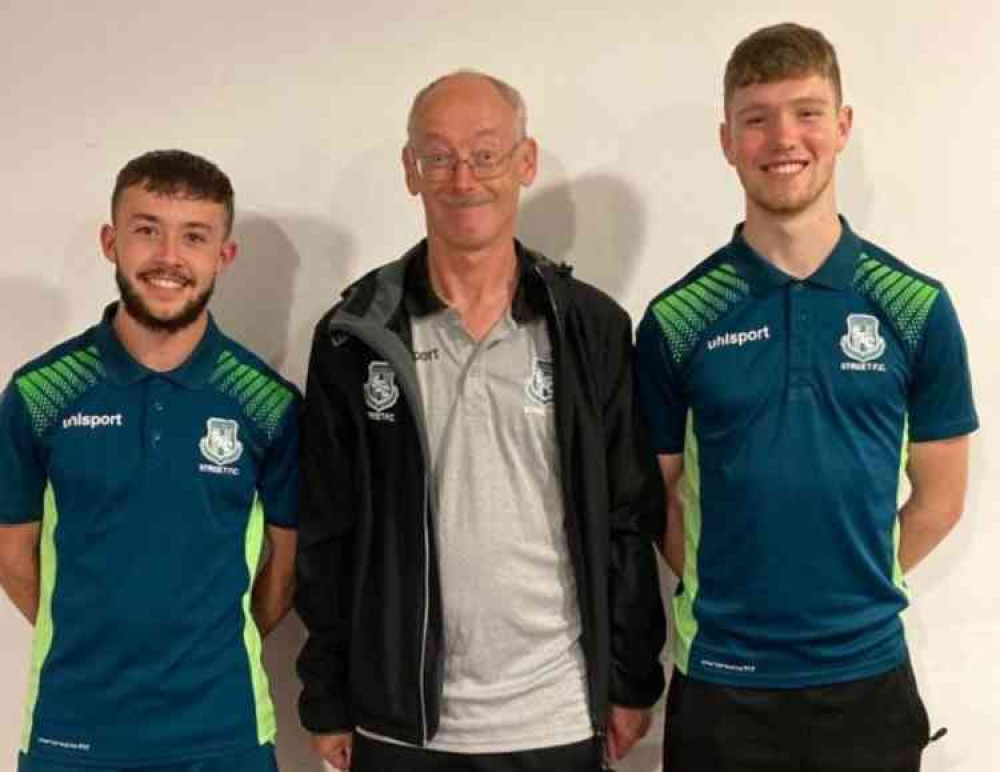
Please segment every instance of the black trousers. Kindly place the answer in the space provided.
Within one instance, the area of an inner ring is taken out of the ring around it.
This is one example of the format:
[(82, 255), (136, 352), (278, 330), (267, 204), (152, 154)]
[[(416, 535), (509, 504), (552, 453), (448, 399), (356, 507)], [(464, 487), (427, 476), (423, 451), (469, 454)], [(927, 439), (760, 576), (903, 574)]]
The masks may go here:
[(533, 750), (491, 754), (461, 754), (401, 746), (370, 739), (355, 732), (352, 757), (352, 772), (601, 772), (602, 750), (596, 738), (573, 744)]
[(827, 686), (785, 690), (732, 688), (687, 678), (675, 671), (668, 696), (665, 725), (664, 772), (919, 772), (921, 754), (929, 739), (929, 723), (909, 661), (883, 675)]

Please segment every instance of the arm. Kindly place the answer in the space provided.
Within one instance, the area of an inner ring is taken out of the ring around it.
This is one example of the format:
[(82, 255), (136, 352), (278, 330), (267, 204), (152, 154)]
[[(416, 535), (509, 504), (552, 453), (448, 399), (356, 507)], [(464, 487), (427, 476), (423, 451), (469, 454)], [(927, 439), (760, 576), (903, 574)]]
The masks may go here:
[[(350, 669), (351, 597), (354, 590), (354, 516), (357, 509), (355, 470), (352, 460), (357, 444), (350, 439), (358, 429), (352, 423), (352, 412), (345, 393), (336, 387), (346, 378), (355, 380), (350, 368), (356, 367), (350, 354), (343, 352), (347, 344), (335, 350), (327, 339), (324, 320), (318, 325), (309, 362), (301, 438), (302, 493), (296, 561), (295, 607), (307, 630), (307, 639), (297, 661), (297, 671), (304, 687), (298, 703), (302, 727), (315, 735), (347, 734), (355, 728), (350, 691)], [(330, 744), (318, 736), (313, 745), (331, 762), (324, 750)], [(358, 375), (356, 393), (360, 399), (362, 377)], [(354, 406), (356, 414), (361, 415), (361, 406)]]
[(968, 435), (943, 440), (910, 443), (907, 472), (912, 488), (911, 495), (899, 513), (901, 525), (900, 533), (899, 558), (903, 571), (908, 572), (927, 556), (944, 538), (958, 521), (963, 509), (968, 473)]
[(653, 454), (649, 451), (637, 401), (630, 323), (626, 325), (619, 340), (612, 343), (607, 349), (618, 354), (618, 360), (611, 359), (609, 369), (614, 375), (605, 405), (604, 416), (608, 481), (611, 509), (609, 587), (611, 611), (611, 704), (607, 724), (607, 754), (612, 761), (623, 758), (649, 728), (651, 707), (662, 693), (664, 686), (663, 668), (659, 658), (666, 636), (666, 626), (653, 543), (660, 540), (663, 520), (662, 487)]
[(268, 635), (286, 615), (291, 606), (294, 589), (294, 562), (297, 539), (297, 531), (268, 525), (267, 530), (268, 549), (266, 561), (259, 572), (253, 588), (252, 599), (252, 607), (253, 615), (262, 636)]
[(38, 609), (40, 588), (39, 559), (40, 523), (33, 522), (24, 524), (0, 526), (0, 585), (17, 608), (32, 625), (35, 623)]
[(660, 454), (658, 459), (666, 497), (665, 513), (666, 521), (664, 538), (660, 545), (661, 551), (669, 567), (677, 578), (683, 578), (684, 560), (684, 538), (683, 507), (679, 493), (679, 486), (683, 471), (683, 454)]

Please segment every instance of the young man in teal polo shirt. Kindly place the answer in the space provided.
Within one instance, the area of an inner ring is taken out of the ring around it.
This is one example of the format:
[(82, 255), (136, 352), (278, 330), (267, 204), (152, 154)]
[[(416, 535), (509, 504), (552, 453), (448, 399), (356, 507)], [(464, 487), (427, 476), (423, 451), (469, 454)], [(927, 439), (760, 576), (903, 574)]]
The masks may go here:
[[(639, 328), (639, 383), (668, 495), (665, 555), (682, 583), (674, 600), (676, 669), (667, 706), (666, 768), (683, 772), (813, 770), (914, 772), (930, 735), (927, 716), (916, 689), (899, 616), (909, 600), (904, 576), (942, 540), (961, 514), (966, 484), (968, 435), (977, 428), (964, 342), (951, 302), (943, 286), (854, 234), (837, 209), (833, 169), (851, 131), (852, 111), (842, 103), (836, 52), (820, 33), (789, 23), (756, 31), (735, 49), (726, 69), (722, 148), (745, 189), (746, 219), (726, 245), (653, 300)], [(904, 505), (897, 510), (898, 479), (904, 470), (912, 489)]]
[(62, 772), (153, 768), (159, 772), (274, 772), (274, 713), (261, 660), (261, 638), (280, 621), (290, 606), (296, 537), (298, 392), (258, 358), (218, 330), (206, 308), (216, 279), (234, 260), (238, 248), (231, 238), (234, 193), (227, 177), (210, 162), (182, 151), (153, 151), (131, 161), (119, 173), (112, 198), (112, 223), (101, 230), (102, 252), (113, 265), (122, 300), (108, 307), (98, 325), (59, 345), (15, 372), (0, 401), (0, 584), (35, 629), (26, 718), (18, 767), (20, 772)]

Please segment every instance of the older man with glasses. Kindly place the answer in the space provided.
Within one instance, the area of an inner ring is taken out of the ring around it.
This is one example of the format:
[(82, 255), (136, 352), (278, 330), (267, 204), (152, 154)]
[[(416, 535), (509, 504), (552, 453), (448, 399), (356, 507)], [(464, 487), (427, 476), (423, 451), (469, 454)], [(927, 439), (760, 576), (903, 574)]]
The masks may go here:
[(626, 754), (647, 729), (650, 709), (665, 685), (658, 656), (666, 633), (651, 542), (663, 512), (655, 462), (642, 446), (633, 393), (631, 322), (619, 305), (514, 239), (519, 194), (537, 174), (537, 143), (527, 135), (525, 103), (513, 87), (488, 75), (460, 71), (436, 80), (416, 95), (402, 157), (407, 188), (423, 202), (428, 236), (405, 255), (356, 282), (317, 326), (309, 368), (303, 447), (305, 497), (300, 534), (298, 610), (310, 633), (298, 664), (304, 687), (299, 711), (320, 755), (335, 766), (362, 772), (482, 770), (596, 771)]

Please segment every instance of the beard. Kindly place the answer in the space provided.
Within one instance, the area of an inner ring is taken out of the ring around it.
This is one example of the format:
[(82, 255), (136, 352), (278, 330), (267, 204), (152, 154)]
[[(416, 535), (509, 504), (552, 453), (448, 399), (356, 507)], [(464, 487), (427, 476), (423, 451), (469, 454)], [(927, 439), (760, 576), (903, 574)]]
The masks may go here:
[(125, 312), (142, 326), (153, 332), (166, 333), (176, 333), (196, 322), (202, 315), (214, 291), (215, 284), (214, 279), (203, 292), (193, 298), (173, 316), (165, 317), (156, 316), (142, 298), (132, 282), (116, 267), (115, 278)]

